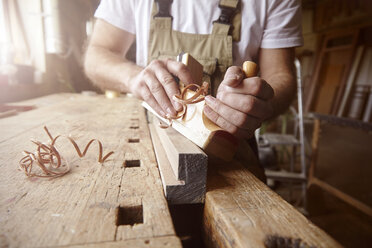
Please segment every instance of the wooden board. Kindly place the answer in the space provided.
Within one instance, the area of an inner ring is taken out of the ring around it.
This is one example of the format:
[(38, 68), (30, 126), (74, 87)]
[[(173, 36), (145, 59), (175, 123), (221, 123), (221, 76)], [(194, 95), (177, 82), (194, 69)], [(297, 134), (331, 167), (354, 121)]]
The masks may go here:
[(150, 124), (150, 129), (156, 155), (163, 184), (165, 194), (169, 203), (176, 204), (204, 203), (206, 187), (207, 165), (207, 155), (199, 148), (189, 140), (172, 128), (162, 129), (156, 124)]
[[(132, 239), (157, 240), (159, 236), (168, 239), (172, 247), (179, 247), (163, 191), (144, 112), (137, 99), (129, 98), (106, 99), (101, 96), (84, 96), (76, 94), (67, 96), (65, 100), (57, 101), (51, 105), (0, 120), (0, 197), (0, 226), (1, 240), (13, 247), (23, 247), (28, 246), (37, 247), (88, 244), (106, 242), (129, 241), (122, 243), (130, 245)], [(97, 162), (98, 148), (93, 145), (85, 157), (80, 159), (71, 145), (61, 140), (57, 145), (61, 153), (71, 164), (71, 172), (61, 178), (51, 179), (30, 179), (17, 169), (23, 150), (31, 150), (35, 148), (29, 140), (32, 137), (42, 141), (49, 141), (42, 128), (45, 124), (53, 135), (70, 134), (81, 147), (94, 137), (102, 141), (104, 153), (111, 150), (116, 153), (102, 165)], [(58, 94), (55, 99), (61, 99)]]
[(264, 242), (265, 238), (269, 235), (277, 235), (290, 238), (299, 239), (310, 246), (335, 248), (341, 246), (324, 232), (313, 224), (292, 206), (255, 177), (245, 168), (237, 162), (223, 163), (209, 158), (208, 179), (207, 190), (204, 211), (204, 225), (205, 239), (208, 247), (241, 247), (250, 248), (265, 247)]

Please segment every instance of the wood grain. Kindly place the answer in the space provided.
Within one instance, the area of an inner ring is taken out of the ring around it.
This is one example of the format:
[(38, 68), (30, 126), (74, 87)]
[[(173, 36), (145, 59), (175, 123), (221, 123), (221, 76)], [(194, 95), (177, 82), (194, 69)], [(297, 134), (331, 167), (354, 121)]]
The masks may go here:
[(204, 236), (208, 247), (264, 247), (264, 241), (267, 235), (278, 235), (291, 238), (299, 238), (309, 245), (317, 247), (342, 247), (324, 232), (309, 221), (297, 210), (255, 177), (245, 168), (237, 162), (223, 163), (209, 158), (208, 177), (208, 181), (204, 213)]
[[(76, 95), (68, 95), (65, 99), (51, 105), (0, 120), (0, 188), (0, 231), (3, 240), (12, 247), (37, 247), (81, 244), (124, 241), (140, 238), (152, 240), (156, 237), (170, 237), (173, 247), (179, 247), (163, 191), (144, 112), (138, 100), (129, 97), (113, 99), (106, 99), (101, 96), (84, 96)], [(103, 144), (104, 152), (112, 150), (116, 153), (102, 165), (97, 162), (98, 147), (92, 146), (85, 157), (80, 160), (70, 143), (62, 141), (56, 145), (62, 155), (70, 162), (72, 169), (70, 173), (63, 177), (51, 180), (27, 178), (23, 173), (16, 169), (23, 150), (32, 150), (34, 145), (28, 140), (32, 137), (42, 141), (49, 141), (41, 126), (46, 124), (52, 135), (70, 134), (81, 147), (91, 138), (98, 138)], [(119, 206), (125, 209), (130, 206), (143, 206), (143, 223), (116, 226), (117, 213)], [(125, 160), (140, 160), (140, 167), (125, 167)], [(128, 143), (128, 139), (138, 139), (137, 143)]]

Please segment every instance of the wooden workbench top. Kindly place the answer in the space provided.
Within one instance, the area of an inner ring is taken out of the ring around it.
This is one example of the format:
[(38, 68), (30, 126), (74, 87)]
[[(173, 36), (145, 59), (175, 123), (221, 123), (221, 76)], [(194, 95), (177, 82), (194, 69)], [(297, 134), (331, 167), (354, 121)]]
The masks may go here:
[[(144, 111), (137, 99), (129, 97), (107, 99), (102, 96), (85, 96), (77, 94), (58, 94), (18, 103), (22, 105), (35, 105), (36, 109), (0, 120), (0, 246), (21, 247), (55, 247), (59, 246), (86, 247), (181, 247), (180, 239), (176, 237), (169, 211), (164, 195)], [(264, 247), (264, 241), (267, 236), (276, 235), (287, 238), (298, 239), (309, 245), (319, 247), (339, 247), (339, 244), (310, 222), (296, 210), (256, 178), (244, 167), (236, 161), (229, 163), (209, 160), (207, 191), (205, 201), (203, 224), (206, 244), (217, 247)], [(71, 172), (62, 177), (51, 179), (27, 178), (23, 172), (18, 170), (18, 161), (23, 157), (22, 150), (34, 151), (35, 147), (30, 141), (30, 137), (47, 143), (48, 138), (43, 129), (45, 124), (53, 136), (60, 135), (71, 135), (82, 149), (90, 139), (96, 138), (102, 142), (104, 154), (110, 151), (116, 152), (102, 165), (98, 163), (98, 148), (94, 143), (84, 158), (79, 158), (73, 146), (67, 141), (60, 140), (56, 143), (62, 155), (71, 164)]]
[[(0, 120), (0, 246), (21, 247), (33, 247), (83, 245), (98, 247), (106, 246), (129, 247), (181, 247), (180, 242), (175, 233), (166, 201), (164, 197), (144, 111), (136, 99), (128, 97), (107, 99), (102, 96), (85, 96), (77, 94), (57, 94), (20, 103), (36, 105), (36, 109), (9, 117)], [(45, 142), (50, 141), (42, 128), (45, 124), (53, 136), (60, 134), (72, 136), (82, 149), (90, 139), (97, 138), (102, 142), (104, 154), (110, 151), (116, 152), (102, 165), (97, 162), (99, 147), (93, 144), (85, 157), (79, 158), (71, 144), (62, 140), (56, 142), (61, 154), (70, 163), (71, 171), (63, 177), (51, 179), (27, 178), (23, 172), (18, 169), (18, 161), (23, 157), (22, 150), (35, 151), (35, 146), (30, 142), (30, 138)], [(124, 167), (125, 161), (131, 161), (131, 167)]]

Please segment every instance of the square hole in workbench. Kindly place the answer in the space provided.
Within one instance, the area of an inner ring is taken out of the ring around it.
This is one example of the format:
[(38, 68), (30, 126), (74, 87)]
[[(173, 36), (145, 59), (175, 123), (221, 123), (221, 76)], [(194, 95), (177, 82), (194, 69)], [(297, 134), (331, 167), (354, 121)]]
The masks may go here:
[(133, 125), (134, 126), (130, 126), (130, 129), (139, 129), (139, 126)]
[(129, 138), (128, 141), (128, 143), (139, 143), (140, 141), (140, 139), (138, 138)]
[(142, 224), (143, 222), (143, 209), (142, 205), (137, 205), (139, 206), (129, 206), (123, 207), (121, 206), (117, 208), (116, 223), (117, 226), (124, 225), (129, 225)]
[(125, 167), (140, 167), (141, 163), (140, 160), (125, 160), (124, 164), (122, 165)]

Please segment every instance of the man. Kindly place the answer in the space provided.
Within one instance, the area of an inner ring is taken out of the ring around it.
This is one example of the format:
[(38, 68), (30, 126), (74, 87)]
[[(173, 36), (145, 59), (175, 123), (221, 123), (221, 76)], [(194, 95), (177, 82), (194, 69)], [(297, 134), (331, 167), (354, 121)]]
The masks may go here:
[[(85, 61), (85, 69), (88, 76), (96, 84), (102, 88), (131, 93), (145, 101), (162, 116), (175, 116), (182, 107), (171, 98), (179, 92), (174, 76), (187, 83), (193, 83), (192, 76), (182, 63), (164, 58), (173, 58), (180, 52), (188, 52), (203, 64), (216, 94), (205, 98), (206, 106), (204, 110), (205, 115), (223, 129), (241, 138), (250, 138), (266, 119), (272, 118), (287, 109), (294, 96), (296, 85), (293, 65), (294, 55), (294, 47), (302, 45), (300, 6), (300, 0), (172, 0), (157, 0), (157, 4), (150, 0), (102, 0), (95, 14), (97, 21), (87, 51)], [(258, 63), (260, 71), (259, 77), (245, 78), (241, 66), (246, 59)], [(125, 56), (133, 42), (136, 42), (136, 64), (127, 60)]]

